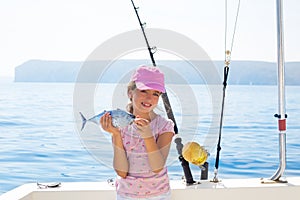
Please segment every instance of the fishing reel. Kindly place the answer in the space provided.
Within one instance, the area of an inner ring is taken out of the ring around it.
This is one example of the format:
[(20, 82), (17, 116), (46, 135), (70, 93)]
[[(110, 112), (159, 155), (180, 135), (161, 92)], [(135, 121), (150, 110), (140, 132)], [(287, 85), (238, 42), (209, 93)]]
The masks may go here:
[(203, 166), (207, 159), (209, 154), (208, 154), (207, 150), (196, 142), (187, 142), (183, 147), (182, 151), (182, 155), (184, 158), (184, 159), (193, 164), (200, 167)]
[[(209, 163), (205, 161), (207, 161), (209, 154), (207, 150), (196, 142), (189, 142), (185, 144), (182, 149), (182, 156), (186, 162), (192, 163), (193, 164), (197, 166), (201, 169), (201, 174), (200, 179), (203, 180), (207, 180), (208, 178), (208, 169)], [(199, 182), (193, 181), (192, 176), (190, 173), (191, 178), (190, 176), (189, 184), (187, 181), (187, 185), (190, 185), (199, 184)]]

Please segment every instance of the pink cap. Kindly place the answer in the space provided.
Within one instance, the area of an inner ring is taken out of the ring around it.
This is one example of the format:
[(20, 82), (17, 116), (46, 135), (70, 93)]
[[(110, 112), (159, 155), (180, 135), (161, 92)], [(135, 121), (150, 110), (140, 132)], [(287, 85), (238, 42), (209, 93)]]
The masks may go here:
[(158, 69), (160, 68), (149, 66), (139, 66), (141, 67), (137, 68), (131, 77), (131, 81), (134, 81), (136, 85), (139, 90), (155, 90), (165, 93), (164, 80), (164, 74)]

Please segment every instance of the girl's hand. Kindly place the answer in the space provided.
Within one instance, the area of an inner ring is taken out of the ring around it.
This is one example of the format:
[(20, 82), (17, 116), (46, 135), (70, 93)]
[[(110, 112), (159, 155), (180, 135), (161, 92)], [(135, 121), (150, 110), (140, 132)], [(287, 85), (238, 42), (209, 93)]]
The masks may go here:
[(153, 137), (152, 131), (150, 125), (150, 121), (146, 119), (142, 118), (141, 118), (138, 116), (137, 115), (134, 122), (137, 126), (137, 131), (141, 136), (141, 137), (145, 139), (148, 138)]
[(116, 133), (119, 133), (120, 132), (118, 128), (114, 127), (112, 123), (112, 116), (108, 113), (110, 112), (106, 112), (100, 119), (100, 123), (103, 130), (105, 130), (105, 131), (110, 133), (112, 136)]

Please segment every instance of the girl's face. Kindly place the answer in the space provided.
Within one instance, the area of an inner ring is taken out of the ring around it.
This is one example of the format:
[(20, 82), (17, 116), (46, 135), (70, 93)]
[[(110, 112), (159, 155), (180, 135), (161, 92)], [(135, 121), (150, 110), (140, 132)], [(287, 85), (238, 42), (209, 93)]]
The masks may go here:
[(132, 114), (136, 115), (145, 116), (147, 113), (147, 115), (157, 106), (160, 94), (162, 94), (158, 91), (154, 90), (142, 90), (136, 89), (131, 92), (131, 94), (132, 100), (134, 113)]

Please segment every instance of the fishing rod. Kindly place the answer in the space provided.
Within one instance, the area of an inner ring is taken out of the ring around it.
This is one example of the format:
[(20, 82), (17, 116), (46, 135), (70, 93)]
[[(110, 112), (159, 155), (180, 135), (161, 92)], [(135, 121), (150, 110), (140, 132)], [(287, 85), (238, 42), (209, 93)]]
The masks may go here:
[[(144, 25), (145, 27), (146, 23), (142, 23), (138, 13), (138, 7), (136, 7), (133, 1), (134, 0), (131, 0), (132, 4), (136, 14), (140, 26), (145, 40), (150, 57), (152, 62), (153, 66), (156, 66), (156, 63), (154, 58), (154, 54), (156, 50), (156, 47), (150, 47), (150, 45), (149, 43), (146, 35)], [(178, 130), (175, 118), (171, 107), (169, 99), (167, 95), (167, 93), (163, 93), (162, 96), (163, 101), (165, 109), (167, 113), (168, 118), (172, 120), (174, 123), (174, 130), (177, 135), (178, 131)]]
[(154, 54), (156, 50), (156, 47), (153, 47), (151, 48), (148, 41), (145, 31), (144, 27), (146, 24), (147, 23), (142, 23), (138, 13), (138, 10), (139, 8), (135, 6), (134, 2), (132, 1), (134, 0), (131, 0), (133, 6), (137, 17), (139, 22), (139, 24), (141, 28), (143, 34), (147, 47), (148, 51), (150, 55), (150, 56), (153, 66), (157, 66), (156, 65), (154, 58)]
[[(182, 147), (183, 149), (182, 141), (180, 137), (175, 138), (176, 148), (179, 155), (179, 159), (183, 168), (186, 180), (186, 184), (189, 185), (196, 183), (193, 179), (189, 164), (183, 157), (182, 154)], [(153, 66), (157, 66), (154, 58), (154, 54), (156, 51), (156, 47), (150, 47), (145, 31), (145, 27), (146, 23), (142, 23), (140, 18), (139, 15), (138, 10), (139, 8), (135, 6), (133, 0), (131, 0), (132, 5), (136, 14), (137, 18), (143, 34), (147, 47)], [(172, 120), (174, 124), (174, 130), (175, 134), (178, 134), (178, 129), (174, 115), (171, 106), (169, 99), (167, 95), (167, 92), (166, 92), (162, 94), (163, 103), (168, 117), (168, 118)]]
[(231, 43), (230, 50), (227, 50), (227, 4), (227, 0), (225, 2), (225, 59), (224, 61), (225, 65), (223, 75), (223, 91), (222, 102), (220, 119), (219, 132), (218, 142), (217, 147), (217, 151), (215, 165), (213, 182), (219, 182), (218, 177), (217, 179), (219, 165), (221, 146), (221, 139), (223, 123), (223, 119), (225, 102), (225, 96), (229, 71), (229, 67), (231, 59), (231, 55), (233, 47), (234, 39), (237, 26), (238, 17), (239, 13), (240, 5), (240, 0), (238, 2), (237, 10), (236, 14), (235, 21)]
[(220, 119), (219, 134), (217, 147), (217, 151), (215, 164), (214, 177), (212, 181), (215, 182), (219, 182), (218, 178), (217, 177), (219, 165), (220, 154), (221, 148), (221, 139), (222, 131), (223, 119), (224, 113), (225, 97), (227, 82), (229, 71), (229, 63), (227, 63), (224, 68), (224, 73), (223, 90), (222, 102), (221, 113)]

